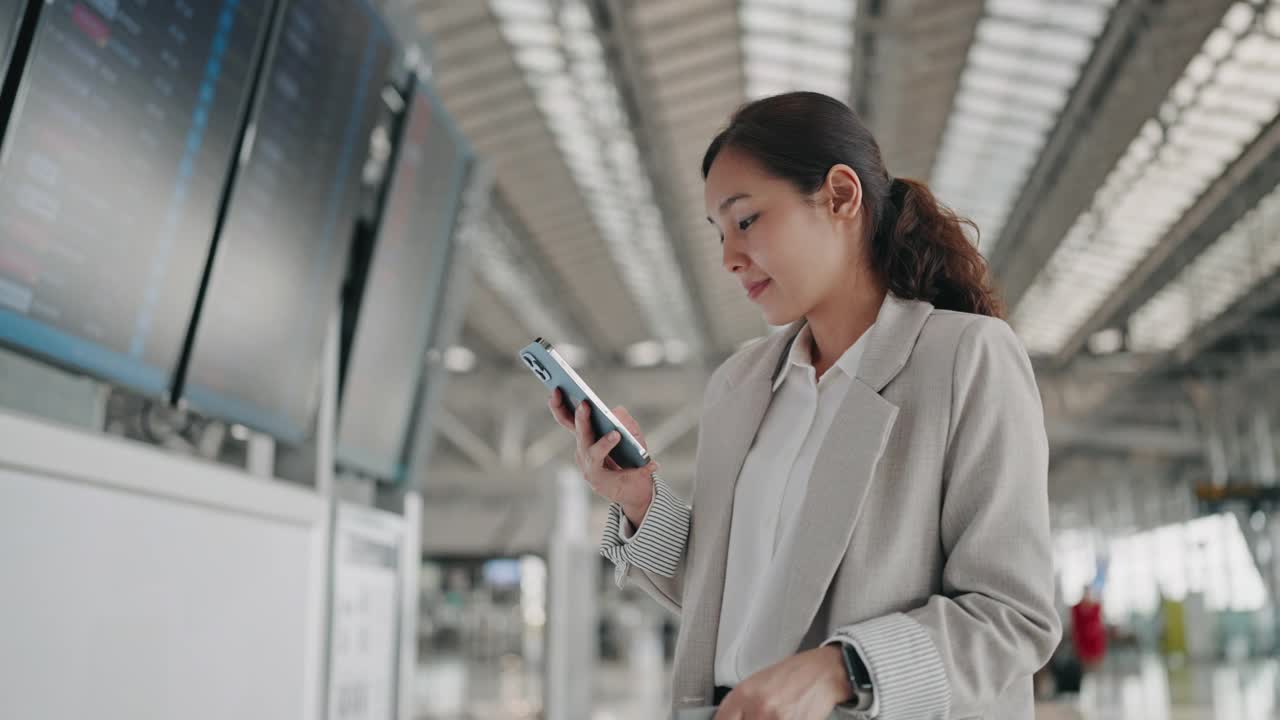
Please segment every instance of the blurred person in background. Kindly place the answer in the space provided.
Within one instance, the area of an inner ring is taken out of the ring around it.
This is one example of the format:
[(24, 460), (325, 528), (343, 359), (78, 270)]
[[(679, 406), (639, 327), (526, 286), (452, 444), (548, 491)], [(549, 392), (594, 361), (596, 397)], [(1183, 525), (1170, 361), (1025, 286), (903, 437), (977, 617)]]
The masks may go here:
[(1084, 671), (1091, 672), (1099, 668), (1105, 658), (1107, 647), (1107, 630), (1103, 620), (1102, 607), (1098, 599), (1093, 585), (1086, 585), (1081, 600), (1071, 608), (1071, 634), (1075, 652)]
[(1162, 586), (1159, 592), (1157, 619), (1160, 635), (1160, 646), (1162, 654), (1169, 659), (1171, 667), (1180, 667), (1188, 653), (1186, 630), (1186, 609), (1185, 602), (1166, 594)]
[[(1027, 354), (1007, 323), (966, 225), (919, 181), (895, 178), (887, 171), (874, 138), (847, 105), (824, 95), (798, 91), (742, 106), (708, 148), (702, 163), (708, 220), (722, 246), (723, 266), (772, 325), (788, 327), (741, 349), (714, 372), (705, 392), (692, 501), (676, 498), (657, 474), (658, 466), (622, 470), (607, 457), (618, 437), (593, 438), (585, 406), (572, 413), (556, 392), (548, 403), (560, 424), (577, 434), (576, 462), (594, 491), (612, 503), (601, 552), (615, 563), (617, 583), (634, 583), (683, 618), (674, 657), (673, 704), (677, 710), (718, 704), (717, 720), (843, 716), (903, 720), (922, 718), (1028, 719), (1033, 716), (1032, 674), (1043, 665), (1062, 635), (1054, 600), (1047, 497), (1047, 442), (1040, 399)], [(641, 430), (623, 408), (615, 413), (643, 443)]]

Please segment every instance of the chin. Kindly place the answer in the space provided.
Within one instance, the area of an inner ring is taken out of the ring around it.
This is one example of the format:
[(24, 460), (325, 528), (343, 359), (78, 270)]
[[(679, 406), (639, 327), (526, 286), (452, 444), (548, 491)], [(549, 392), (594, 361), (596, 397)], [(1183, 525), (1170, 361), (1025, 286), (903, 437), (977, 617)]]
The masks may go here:
[(775, 326), (787, 326), (802, 318), (803, 314), (780, 308), (763, 307), (762, 310), (765, 321), (769, 324)]

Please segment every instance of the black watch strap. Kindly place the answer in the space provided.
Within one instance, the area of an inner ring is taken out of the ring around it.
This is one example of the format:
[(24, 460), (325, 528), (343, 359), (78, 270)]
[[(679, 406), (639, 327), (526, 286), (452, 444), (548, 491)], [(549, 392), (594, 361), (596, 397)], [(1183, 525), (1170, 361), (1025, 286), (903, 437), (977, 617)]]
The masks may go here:
[(856, 648), (849, 642), (841, 641), (840, 645), (845, 666), (849, 681), (854, 691), (854, 696), (850, 703), (856, 711), (866, 711), (871, 709), (873, 702), (873, 689), (870, 674)]

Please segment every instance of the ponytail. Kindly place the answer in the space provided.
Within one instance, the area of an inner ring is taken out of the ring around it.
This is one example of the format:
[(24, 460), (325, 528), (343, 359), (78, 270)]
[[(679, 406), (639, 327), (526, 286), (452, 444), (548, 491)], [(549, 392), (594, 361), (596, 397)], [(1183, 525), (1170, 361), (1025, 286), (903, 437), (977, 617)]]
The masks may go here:
[(889, 290), (899, 297), (926, 300), (938, 308), (1003, 318), (1004, 309), (996, 293), (989, 283), (986, 263), (964, 230), (966, 225), (977, 235), (977, 226), (940, 203), (925, 184), (918, 181), (898, 178), (891, 181), (889, 194), (871, 244), (871, 263)]
[(905, 299), (926, 301), (941, 309), (1003, 317), (1003, 307), (988, 280), (986, 263), (963, 229), (967, 225), (977, 234), (976, 226), (939, 202), (925, 184), (914, 180), (892, 179), (884, 165), (877, 142), (856, 114), (844, 103), (816, 92), (793, 92), (757, 100), (738, 109), (727, 128), (714, 138), (703, 157), (702, 173), (705, 180), (718, 153), (731, 146), (751, 155), (772, 174), (790, 182), (802, 193), (811, 194), (819, 190), (832, 166), (845, 163), (857, 173), (862, 183), (862, 207), (868, 218), (872, 266), (890, 291)]

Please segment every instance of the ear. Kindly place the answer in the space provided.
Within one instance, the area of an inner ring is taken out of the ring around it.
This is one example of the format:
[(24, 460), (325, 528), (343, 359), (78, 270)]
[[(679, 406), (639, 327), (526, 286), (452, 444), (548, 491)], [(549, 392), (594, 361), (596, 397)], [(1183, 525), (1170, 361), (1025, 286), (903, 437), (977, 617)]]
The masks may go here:
[(844, 219), (853, 220), (861, 210), (862, 188), (860, 178), (852, 168), (844, 164), (838, 164), (831, 167), (824, 183), (824, 193), (833, 214)]

